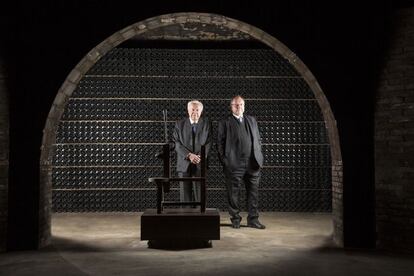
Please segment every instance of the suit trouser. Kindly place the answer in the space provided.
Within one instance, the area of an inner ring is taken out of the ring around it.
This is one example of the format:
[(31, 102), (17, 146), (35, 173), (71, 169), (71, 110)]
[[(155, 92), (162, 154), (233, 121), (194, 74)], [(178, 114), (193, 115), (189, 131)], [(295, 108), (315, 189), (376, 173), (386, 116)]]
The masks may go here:
[[(186, 202), (191, 201), (200, 201), (200, 195), (201, 191), (200, 187), (200, 183), (199, 183), (195, 181), (180, 181), (180, 200), (181, 202), (186, 201)], [(181, 177), (185, 177), (200, 176), (200, 169), (194, 164), (190, 164), (188, 168), (187, 172), (178, 172), (178, 176)]]
[(242, 160), (239, 165), (234, 171), (230, 171), (225, 167), (225, 172), (227, 188), (228, 204), (228, 210), (232, 221), (237, 220), (241, 220), (239, 203), (239, 198), (241, 187), (241, 183), (244, 182), (246, 191), (247, 198), (248, 222), (252, 221), (257, 220), (259, 216), (258, 207), (258, 189), (260, 177), (260, 168), (254, 169), (250, 169), (248, 160)]

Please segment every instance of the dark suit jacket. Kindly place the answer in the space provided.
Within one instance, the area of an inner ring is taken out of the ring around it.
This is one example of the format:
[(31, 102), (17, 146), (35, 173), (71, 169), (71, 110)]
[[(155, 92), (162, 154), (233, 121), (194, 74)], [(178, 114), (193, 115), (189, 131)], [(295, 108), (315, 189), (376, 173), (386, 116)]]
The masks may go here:
[[(219, 122), (218, 128), (217, 143), (217, 148), (220, 160), (226, 169), (233, 170), (238, 166), (239, 162), (234, 146), (234, 142), (237, 138), (237, 132), (230, 123), (232, 119), (233, 121), (235, 116), (231, 115), (225, 119)], [(261, 167), (263, 166), (263, 160), (264, 160), (261, 148), (261, 140), (257, 122), (255, 118), (251, 116), (247, 115), (242, 115), (249, 128), (252, 136), (253, 152), (254, 157), (258, 165)]]
[(175, 149), (177, 153), (177, 172), (186, 172), (190, 164), (190, 160), (186, 158), (190, 152), (193, 153), (200, 154), (202, 145), (206, 145), (206, 155), (207, 157), (211, 146), (210, 132), (211, 128), (211, 124), (207, 118), (201, 117), (198, 122), (197, 128), (195, 136), (195, 151), (193, 152), (192, 128), (189, 118), (185, 118), (177, 122), (175, 126), (173, 136), (173, 140), (175, 144)]

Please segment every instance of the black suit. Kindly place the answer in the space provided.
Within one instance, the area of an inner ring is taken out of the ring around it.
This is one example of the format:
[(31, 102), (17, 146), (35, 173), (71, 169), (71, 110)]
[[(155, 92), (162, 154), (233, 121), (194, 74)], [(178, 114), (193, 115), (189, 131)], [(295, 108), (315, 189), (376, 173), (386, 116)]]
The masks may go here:
[(263, 165), (263, 155), (261, 149), (260, 135), (257, 122), (255, 118), (247, 115), (243, 115), (243, 121), (241, 124), (233, 115), (218, 123), (218, 138), (217, 143), (219, 159), (222, 162), (227, 186), (229, 212), (232, 220), (241, 220), (239, 202), (239, 195), (242, 181), (246, 187), (248, 211), (248, 222), (252, 222), (257, 220), (259, 216), (258, 209), (258, 188), (260, 177), (260, 169)]
[[(211, 124), (207, 118), (201, 117), (197, 124), (195, 133), (193, 135), (193, 129), (189, 118), (185, 118), (177, 122), (174, 129), (173, 138), (175, 145), (175, 150), (177, 154), (177, 170), (179, 177), (194, 176), (200, 176), (200, 166), (191, 163), (187, 156), (189, 153), (200, 154), (202, 145), (206, 145), (206, 158), (211, 147), (210, 140), (210, 134)], [(180, 183), (181, 188), (180, 191), (180, 197), (181, 201), (200, 201), (200, 188), (198, 183)], [(192, 190), (193, 189), (194, 193), (192, 196)]]

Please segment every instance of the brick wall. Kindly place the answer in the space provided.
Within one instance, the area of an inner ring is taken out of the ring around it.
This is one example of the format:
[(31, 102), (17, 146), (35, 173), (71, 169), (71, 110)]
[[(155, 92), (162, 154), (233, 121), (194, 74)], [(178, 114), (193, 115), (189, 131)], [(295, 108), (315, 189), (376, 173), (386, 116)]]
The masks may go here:
[(376, 101), (375, 126), (375, 155), (376, 201), (377, 248), (389, 250), (414, 253), (414, 8), (403, 8), (398, 10), (393, 14), (389, 48), (386, 53)]
[(2, 59), (0, 59), (0, 252), (5, 251), (6, 249), (6, 240), (7, 236), (6, 233), (7, 227), (8, 193), (8, 156), (9, 146), (8, 142), (9, 136), (8, 130), (9, 126), (8, 101), (6, 90), (6, 80), (5, 67)]
[(343, 224), (343, 170), (342, 161), (333, 161), (332, 168), (332, 212), (334, 231), (333, 238), (336, 244), (340, 246), (344, 246), (344, 240), (343, 233), (344, 229)]

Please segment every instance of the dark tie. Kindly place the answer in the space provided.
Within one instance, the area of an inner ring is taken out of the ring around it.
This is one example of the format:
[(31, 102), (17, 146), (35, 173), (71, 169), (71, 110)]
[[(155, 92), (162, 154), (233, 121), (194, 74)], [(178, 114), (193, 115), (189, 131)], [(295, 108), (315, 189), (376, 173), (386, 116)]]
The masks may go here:
[(192, 143), (193, 153), (195, 150), (195, 140), (197, 124), (196, 123), (192, 123), (194, 124), (191, 124), (192, 130)]

